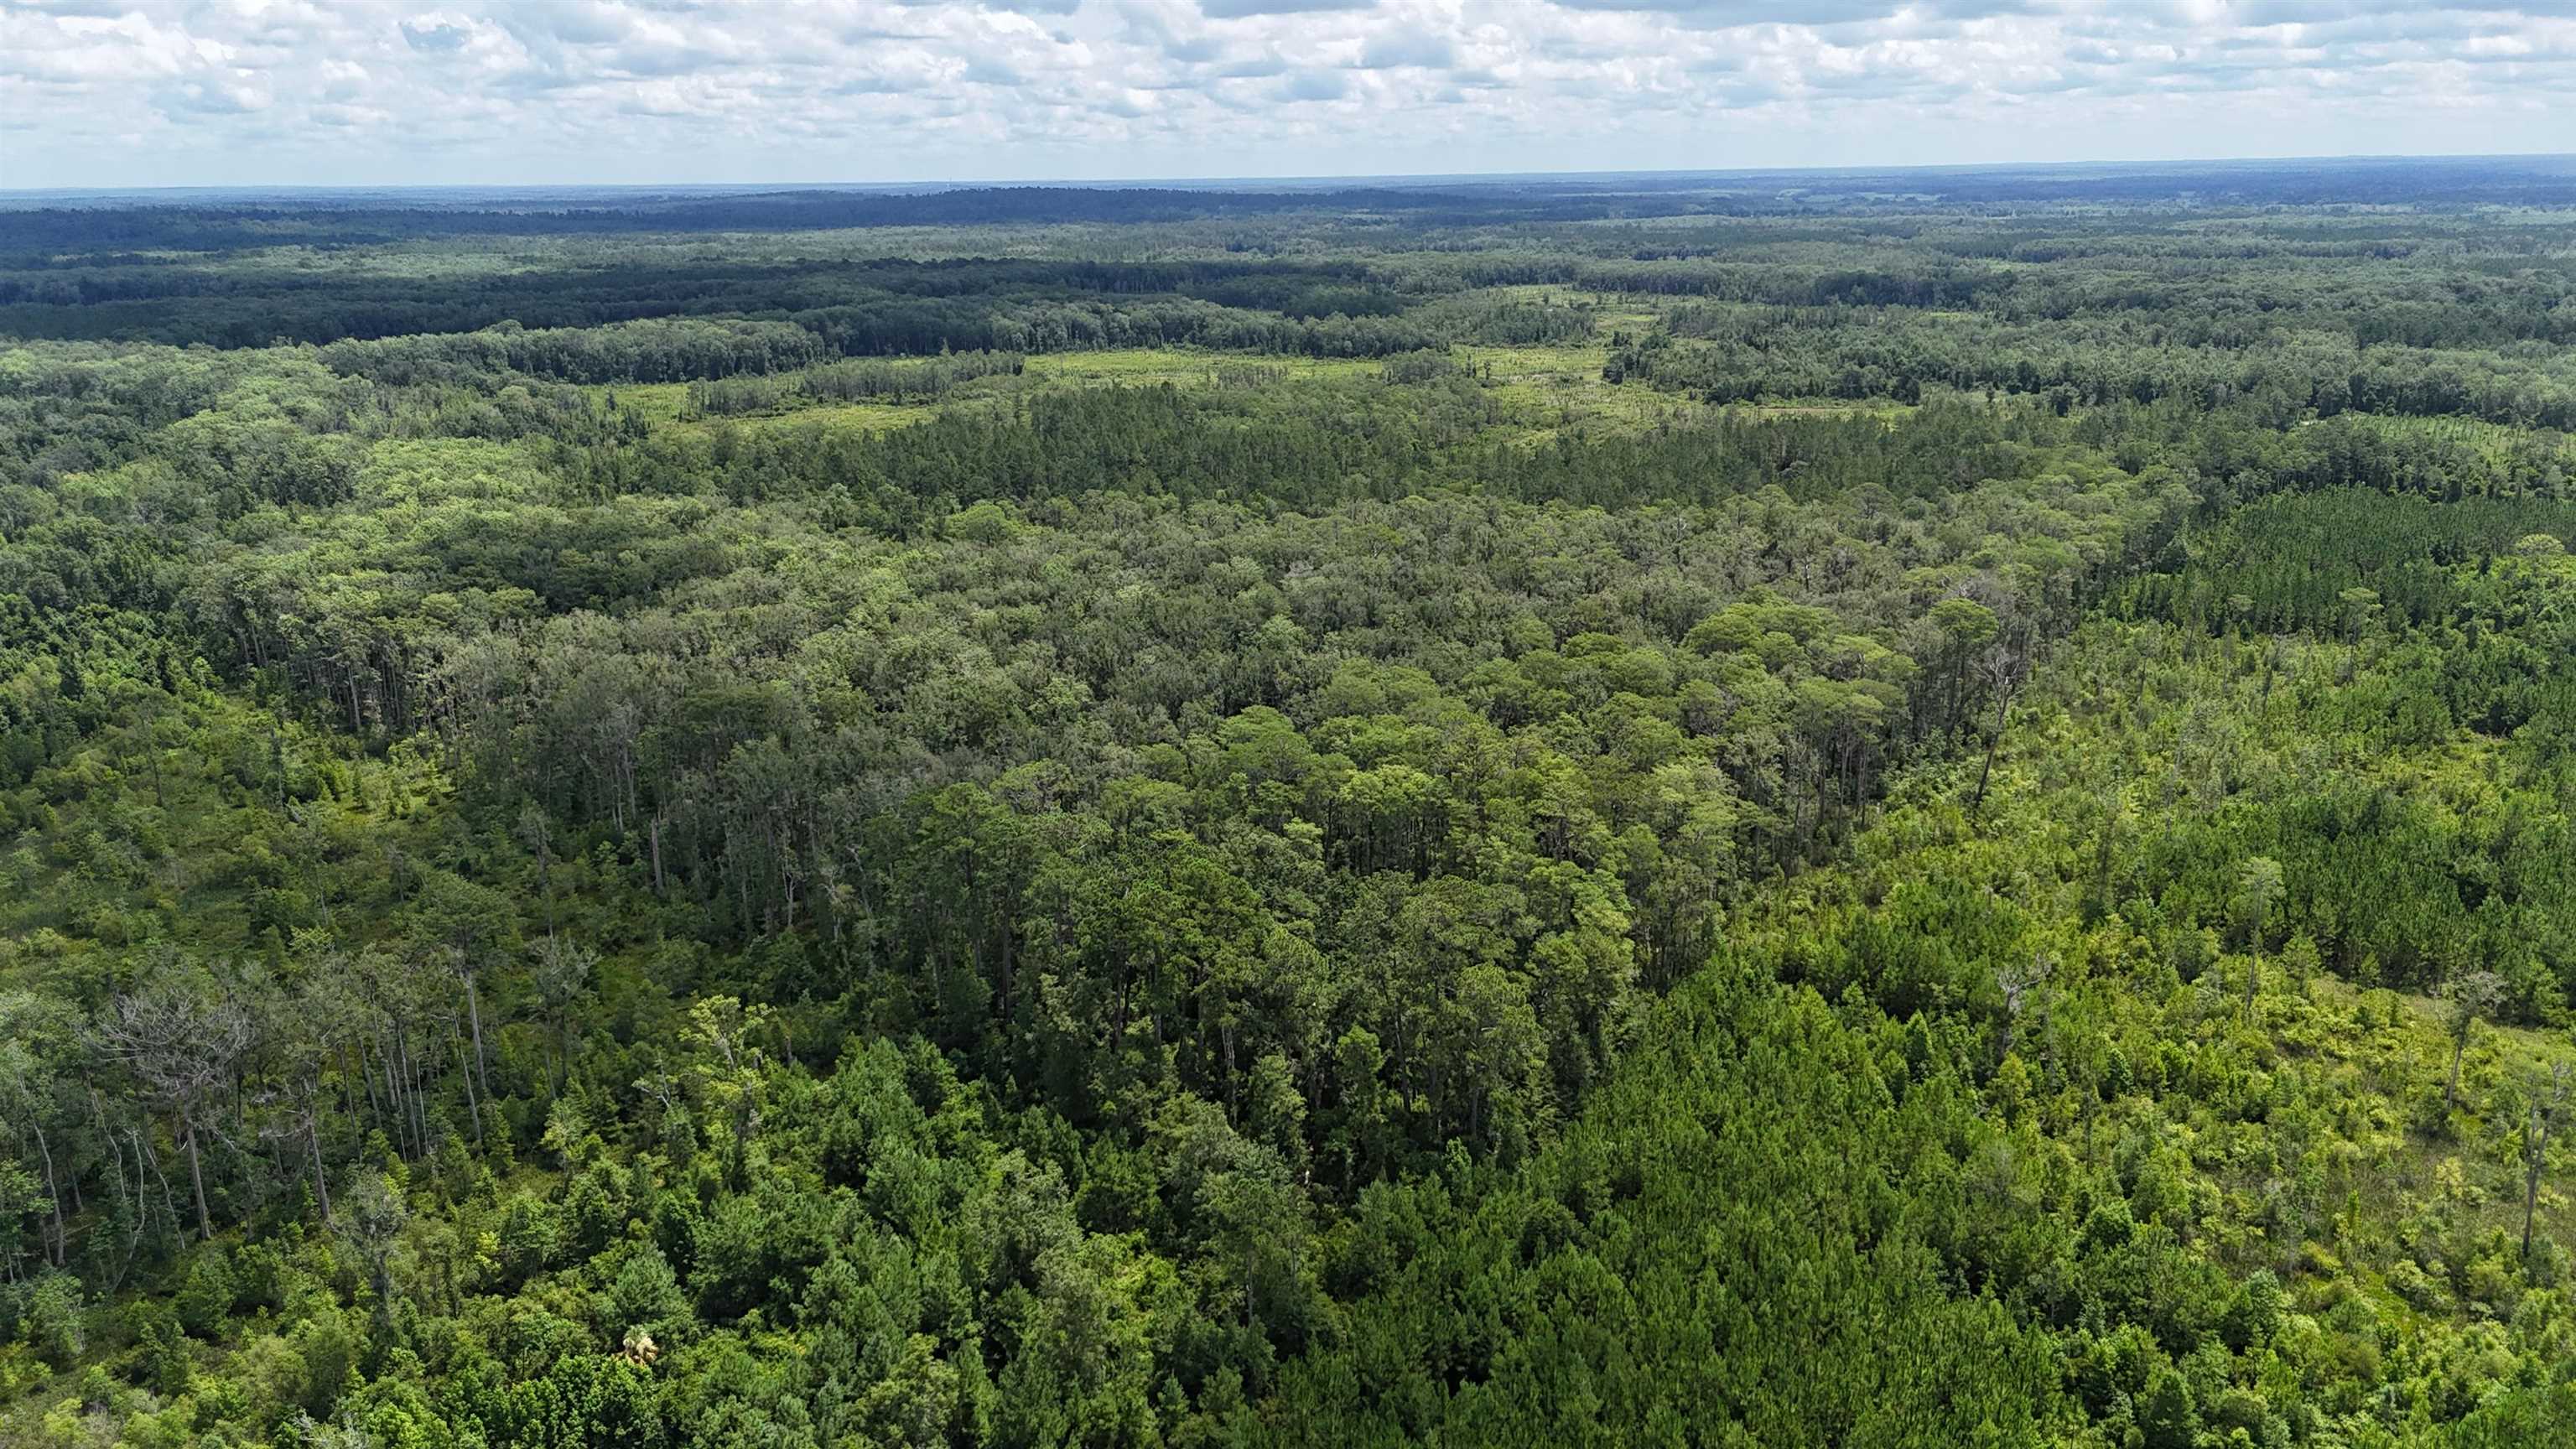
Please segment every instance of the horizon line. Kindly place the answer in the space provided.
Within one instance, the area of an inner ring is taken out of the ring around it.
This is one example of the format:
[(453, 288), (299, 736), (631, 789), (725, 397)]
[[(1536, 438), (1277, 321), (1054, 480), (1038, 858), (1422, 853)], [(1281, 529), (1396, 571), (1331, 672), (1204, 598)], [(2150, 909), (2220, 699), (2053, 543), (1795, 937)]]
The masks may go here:
[(256, 182), (195, 185), (0, 187), (0, 197), (145, 197), (192, 193), (381, 192), (408, 193), (601, 191), (649, 194), (670, 191), (783, 192), (825, 190), (937, 191), (979, 189), (1111, 190), (1181, 188), (1250, 190), (1265, 187), (1479, 184), (1595, 178), (1736, 178), (1894, 174), (1953, 175), (2021, 171), (2101, 170), (2141, 172), (2180, 169), (2329, 164), (2576, 161), (2576, 151), (2495, 152), (2371, 152), (2214, 157), (1752, 166), (1712, 168), (1613, 168), (1456, 172), (1104, 177), (1055, 179), (964, 176), (932, 180), (673, 181), (661, 182)]

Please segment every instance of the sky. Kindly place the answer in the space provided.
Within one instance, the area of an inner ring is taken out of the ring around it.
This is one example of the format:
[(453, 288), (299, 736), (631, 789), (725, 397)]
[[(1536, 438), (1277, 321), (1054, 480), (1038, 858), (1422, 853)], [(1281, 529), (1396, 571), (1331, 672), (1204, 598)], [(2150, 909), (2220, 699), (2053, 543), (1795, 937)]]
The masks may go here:
[(2576, 0), (2449, 4), (2433, 0), (1811, 0), (1798, 6), (1729, 0), (448, 0), (0, 0), (0, 188), (256, 185), (736, 183), (1252, 177), (2348, 155), (2576, 152)]

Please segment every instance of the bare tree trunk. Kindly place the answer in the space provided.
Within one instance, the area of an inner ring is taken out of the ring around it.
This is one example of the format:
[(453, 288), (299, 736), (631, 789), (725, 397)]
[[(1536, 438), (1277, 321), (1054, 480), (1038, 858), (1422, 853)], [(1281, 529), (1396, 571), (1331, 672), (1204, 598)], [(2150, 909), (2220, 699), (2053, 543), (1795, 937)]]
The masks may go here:
[(475, 1077), (480, 1080), (483, 1096), (488, 1099), (492, 1095), (489, 1087), (484, 1044), (480, 1029), (479, 1014), (479, 996), (473, 974), (467, 973), (465, 979), (473, 1044)]
[(1992, 770), (2003, 736), (2009, 708), (2009, 696), (1999, 695), (1995, 725), (1989, 739), (1968, 813), (1972, 822), (1978, 817), (1988, 790)]
[(197, 1129), (193, 1123), (188, 1123), (184, 1145), (188, 1156), (202, 1241), (211, 1241), (211, 1223), (203, 1183)]
[(128, 1197), (123, 1178), (123, 1148), (112, 1132), (104, 1132), (105, 1138), (113, 1154), (112, 1172), (120, 1204), (128, 1206), (131, 1226), (125, 1256), (107, 1287), (111, 1293), (121, 1286), (142, 1232), (144, 1205), (141, 1195), (145, 1184), (143, 1178), (144, 1165), (139, 1158), (137, 1164), (138, 1175), (132, 1197)]
[(413, 1155), (409, 1112), (402, 1093), (395, 1067), (396, 1044), (393, 1036), (389, 1035), (386, 1041), (379, 1046), (378, 1055), (382, 1067), (388, 1107), (395, 1127), (395, 1147), (405, 1156)]
[(2526, 1129), (2527, 1159), (2525, 1167), (2525, 1207), (2521, 1239), (2521, 1255), (2528, 1262), (2531, 1250), (2538, 1188), (2551, 1127), (2542, 1107), (2536, 1103), (2530, 1109), (2530, 1122)]
[(2545, 1097), (2536, 1090), (2530, 1106), (2524, 1135), (2526, 1148), (2524, 1219), (2521, 1246), (2523, 1259), (2528, 1262), (2531, 1250), (2538, 1189), (2545, 1167), (2547, 1150), (2572, 1092), (2576, 1092), (2576, 1069), (2563, 1062), (2552, 1068)]
[(175, 1226), (178, 1222), (175, 1205), (175, 1196), (165, 1174), (158, 1165), (157, 1153), (151, 1150), (149, 1139), (142, 1131), (129, 1128), (129, 1135), (137, 1145), (138, 1159), (147, 1166), (163, 1188), (165, 1214)]
[[(341, 1097), (345, 1112), (354, 1124), (360, 1119), (357, 1092), (352, 1084), (353, 1073), (348, 1064), (348, 1045), (344, 1039), (337, 1047), (335, 1052), (341, 1071)], [(372, 1106), (372, 1087), (370, 1083), (367, 1087), (368, 1100)]]
[(63, 1267), (65, 1259), (65, 1227), (61, 1193), (47, 1142), (40, 1124), (33, 1128), (44, 1164), (48, 1191), (52, 1206), (52, 1242), (51, 1261), (56, 1268)]
[(483, 1125), (480, 1113), (480, 1104), (476, 1091), (475, 1074), (469, 1070), (463, 1073), (465, 1089), (469, 1105), (469, 1113), (473, 1119), (475, 1143), (479, 1150), (483, 1145)]
[(424, 1156), (432, 1149), (427, 1136), (426, 1101), (427, 1073), (409, 1050), (408, 1039), (406, 1035), (401, 1042), (407, 1095), (410, 1102), (415, 1126), (415, 1140)]
[(2009, 709), (2027, 680), (2029, 665), (2028, 641), (2015, 633), (1998, 638), (1980, 666), (1994, 698), (1995, 719), (1968, 814), (1972, 822), (1978, 817), (1989, 786), (1991, 774), (2009, 719)]
[(556, 928), (554, 895), (551, 884), (551, 860), (550, 837), (546, 827), (541, 807), (533, 810), (541, 893), (545, 905), (548, 932), (551, 937)]
[(326, 1223), (330, 1222), (333, 1216), (327, 1180), (327, 1170), (318, 1142), (318, 1114), (308, 1110), (305, 1123), (309, 1149), (316, 1175), (317, 1196)]

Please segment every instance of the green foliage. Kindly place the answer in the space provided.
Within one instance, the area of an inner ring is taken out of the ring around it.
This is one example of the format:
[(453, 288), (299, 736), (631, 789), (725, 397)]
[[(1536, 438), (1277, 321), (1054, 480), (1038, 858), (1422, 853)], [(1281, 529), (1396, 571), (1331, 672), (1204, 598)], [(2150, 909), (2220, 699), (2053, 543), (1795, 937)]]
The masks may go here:
[[(1688, 1442), (2137, 1446), (2552, 1443), (2573, 1425), (2564, 1030), (2576, 992), (2568, 763), (2576, 642), (2564, 410), (2556, 218), (1924, 209), (1835, 193), (1812, 214), (1558, 225), (1599, 205), (1366, 199), (1370, 213), (1067, 193), (1122, 223), (670, 246), (595, 217), (381, 216), (282, 283), (265, 251), (164, 260), (68, 247), (0, 275), (0, 325), (62, 337), (0, 352), (0, 1441), (449, 1446)], [(101, 213), (98, 234), (233, 239), (242, 217)], [(558, 234), (506, 275), (446, 226)]]

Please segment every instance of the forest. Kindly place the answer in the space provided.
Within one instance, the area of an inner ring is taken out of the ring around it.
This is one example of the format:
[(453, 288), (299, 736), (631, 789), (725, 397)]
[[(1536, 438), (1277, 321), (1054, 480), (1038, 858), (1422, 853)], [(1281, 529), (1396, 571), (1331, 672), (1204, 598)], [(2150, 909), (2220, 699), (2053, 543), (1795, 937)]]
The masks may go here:
[(2488, 1449), (2576, 1440), (2576, 169), (2461, 161), (1250, 187), (29, 200), (0, 204), (0, 1445), (307, 1449), (1574, 1444)]

